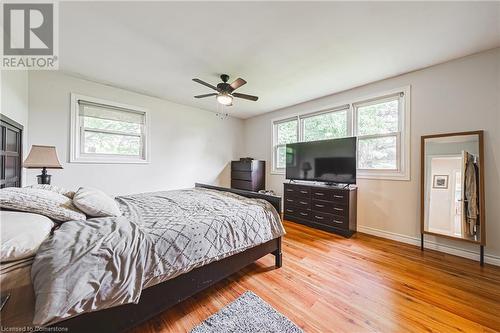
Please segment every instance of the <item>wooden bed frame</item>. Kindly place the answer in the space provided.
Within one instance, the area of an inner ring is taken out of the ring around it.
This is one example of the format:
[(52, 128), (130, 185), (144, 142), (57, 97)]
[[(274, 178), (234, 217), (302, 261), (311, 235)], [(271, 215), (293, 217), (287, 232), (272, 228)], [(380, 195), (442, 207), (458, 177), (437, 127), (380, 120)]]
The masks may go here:
[[(273, 254), (275, 258), (275, 265), (278, 269), (282, 264), (281, 237), (280, 237), (226, 258), (195, 269), (179, 276), (143, 290), (140, 300), (138, 304), (128, 304), (108, 309), (83, 314), (78, 316), (55, 324), (50, 327), (67, 328), (69, 332), (104, 332), (108, 333), (115, 332), (122, 332), (134, 327), (148, 320), (175, 305), (218, 282), (268, 254)], [(281, 208), (281, 197), (266, 195), (248, 191), (225, 188), (197, 183), (195, 187), (205, 188), (234, 193), (246, 197), (263, 199), (269, 202), (280, 212)]]
[[(55, 328), (68, 328), (68, 332), (104, 332), (108, 333), (125, 331), (145, 321), (218, 282), (268, 254), (273, 254), (275, 258), (275, 264), (278, 269), (282, 264), (281, 237), (280, 237), (246, 250), (240, 253), (195, 269), (179, 276), (143, 290), (140, 300), (138, 304), (128, 304), (108, 309), (83, 314), (67, 320), (59, 322), (51, 326)], [(0, 187), (20, 187), (22, 170), (22, 126), (14, 121), (0, 114), (2, 142), (0, 161), (0, 172), (1, 178)], [(266, 195), (254, 192), (220, 187), (196, 183), (195, 187), (204, 188), (234, 193), (245, 197), (263, 199), (272, 204), (278, 212), (281, 212), (281, 198), (277, 196)], [(6, 131), (16, 131), (16, 152), (6, 151), (4, 147), (5, 143)], [(6, 166), (5, 157), (16, 158), (14, 174), (12, 178), (5, 177)]]
[[(268, 254), (273, 254), (275, 258), (275, 265), (278, 269), (282, 264), (281, 237), (280, 237), (226, 258), (195, 269), (179, 276), (143, 290), (140, 300), (138, 304), (127, 304), (108, 309), (83, 314), (55, 324), (49, 327), (58, 328), (67, 328), (69, 332), (104, 332), (108, 333), (125, 331), (146, 321), (175, 305), (218, 282)], [(1, 178), (0, 187), (21, 187), (22, 155), (22, 126), (14, 121), (0, 114), (0, 127), (2, 138), (2, 144), (0, 158), (0, 172)], [(266, 195), (243, 190), (232, 189), (196, 183), (194, 187), (203, 188), (234, 193), (245, 197), (263, 199), (272, 204), (278, 212), (281, 212), (281, 198), (277, 196)], [(16, 131), (16, 152), (6, 151), (4, 147), (7, 130)], [(5, 160), (6, 156), (16, 157), (14, 178), (5, 177), (6, 165)]]

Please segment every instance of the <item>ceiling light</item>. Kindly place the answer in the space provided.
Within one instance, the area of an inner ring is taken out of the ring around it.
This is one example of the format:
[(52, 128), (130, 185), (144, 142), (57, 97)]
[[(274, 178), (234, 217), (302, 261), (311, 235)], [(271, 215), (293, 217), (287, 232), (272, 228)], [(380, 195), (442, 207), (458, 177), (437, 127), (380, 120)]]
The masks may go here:
[(229, 94), (224, 93), (222, 94), (218, 94), (216, 98), (218, 102), (219, 103), (223, 105), (229, 106), (233, 104), (232, 103), (233, 97)]

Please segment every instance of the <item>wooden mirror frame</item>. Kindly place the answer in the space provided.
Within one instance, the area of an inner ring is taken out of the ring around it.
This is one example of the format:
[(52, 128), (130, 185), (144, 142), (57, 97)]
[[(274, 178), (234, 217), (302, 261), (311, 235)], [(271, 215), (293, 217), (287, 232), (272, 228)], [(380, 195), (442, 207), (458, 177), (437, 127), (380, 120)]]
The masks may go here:
[[(485, 200), (484, 169), (484, 130), (479, 130), (477, 131), (473, 131), (450, 133), (438, 134), (421, 136), (421, 159), (420, 182), (420, 197), (421, 205), (420, 212), (421, 234), (421, 250), (424, 251), (424, 235), (426, 234), (461, 241), (467, 242), (480, 245), (480, 261), (481, 265), (484, 265), (484, 247), (486, 243), (485, 212)], [(479, 242), (477, 241), (440, 234), (428, 231), (425, 231), (425, 141), (428, 139), (455, 136), (463, 136), (465, 135), (477, 135), (479, 139), (479, 176), (479, 194), (480, 228), (481, 233)]]

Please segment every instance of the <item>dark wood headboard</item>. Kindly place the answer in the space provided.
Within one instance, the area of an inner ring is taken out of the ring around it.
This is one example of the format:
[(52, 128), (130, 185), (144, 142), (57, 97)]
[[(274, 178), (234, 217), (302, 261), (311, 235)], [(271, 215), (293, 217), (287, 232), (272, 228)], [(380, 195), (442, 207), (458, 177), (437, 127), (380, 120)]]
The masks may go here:
[(249, 191), (237, 189), (234, 189), (205, 184), (195, 183), (195, 187), (205, 188), (234, 193), (245, 197), (252, 198), (262, 199), (267, 201), (275, 208), (278, 213), (281, 213), (281, 196), (268, 195), (256, 192)]
[(1, 130), (0, 137), (0, 188), (11, 187), (21, 187), (22, 175), (22, 140), (23, 126), (0, 113), (0, 126)]

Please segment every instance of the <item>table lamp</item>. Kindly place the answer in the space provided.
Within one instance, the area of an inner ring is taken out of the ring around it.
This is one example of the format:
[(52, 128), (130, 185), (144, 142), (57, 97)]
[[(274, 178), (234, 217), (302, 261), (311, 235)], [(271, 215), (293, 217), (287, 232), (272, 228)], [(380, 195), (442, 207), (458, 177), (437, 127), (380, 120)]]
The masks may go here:
[(47, 175), (47, 169), (62, 169), (57, 155), (56, 148), (52, 146), (32, 145), (32, 147), (28, 156), (24, 162), (23, 166), (29, 169), (38, 168), (42, 168), (42, 173), (39, 175), (37, 175), (38, 184), (51, 184), (51, 175)]
[(307, 178), (308, 171), (312, 170), (312, 167), (310, 163), (308, 162), (304, 162), (302, 165), (302, 170), (304, 173), (304, 179), (308, 179)]

